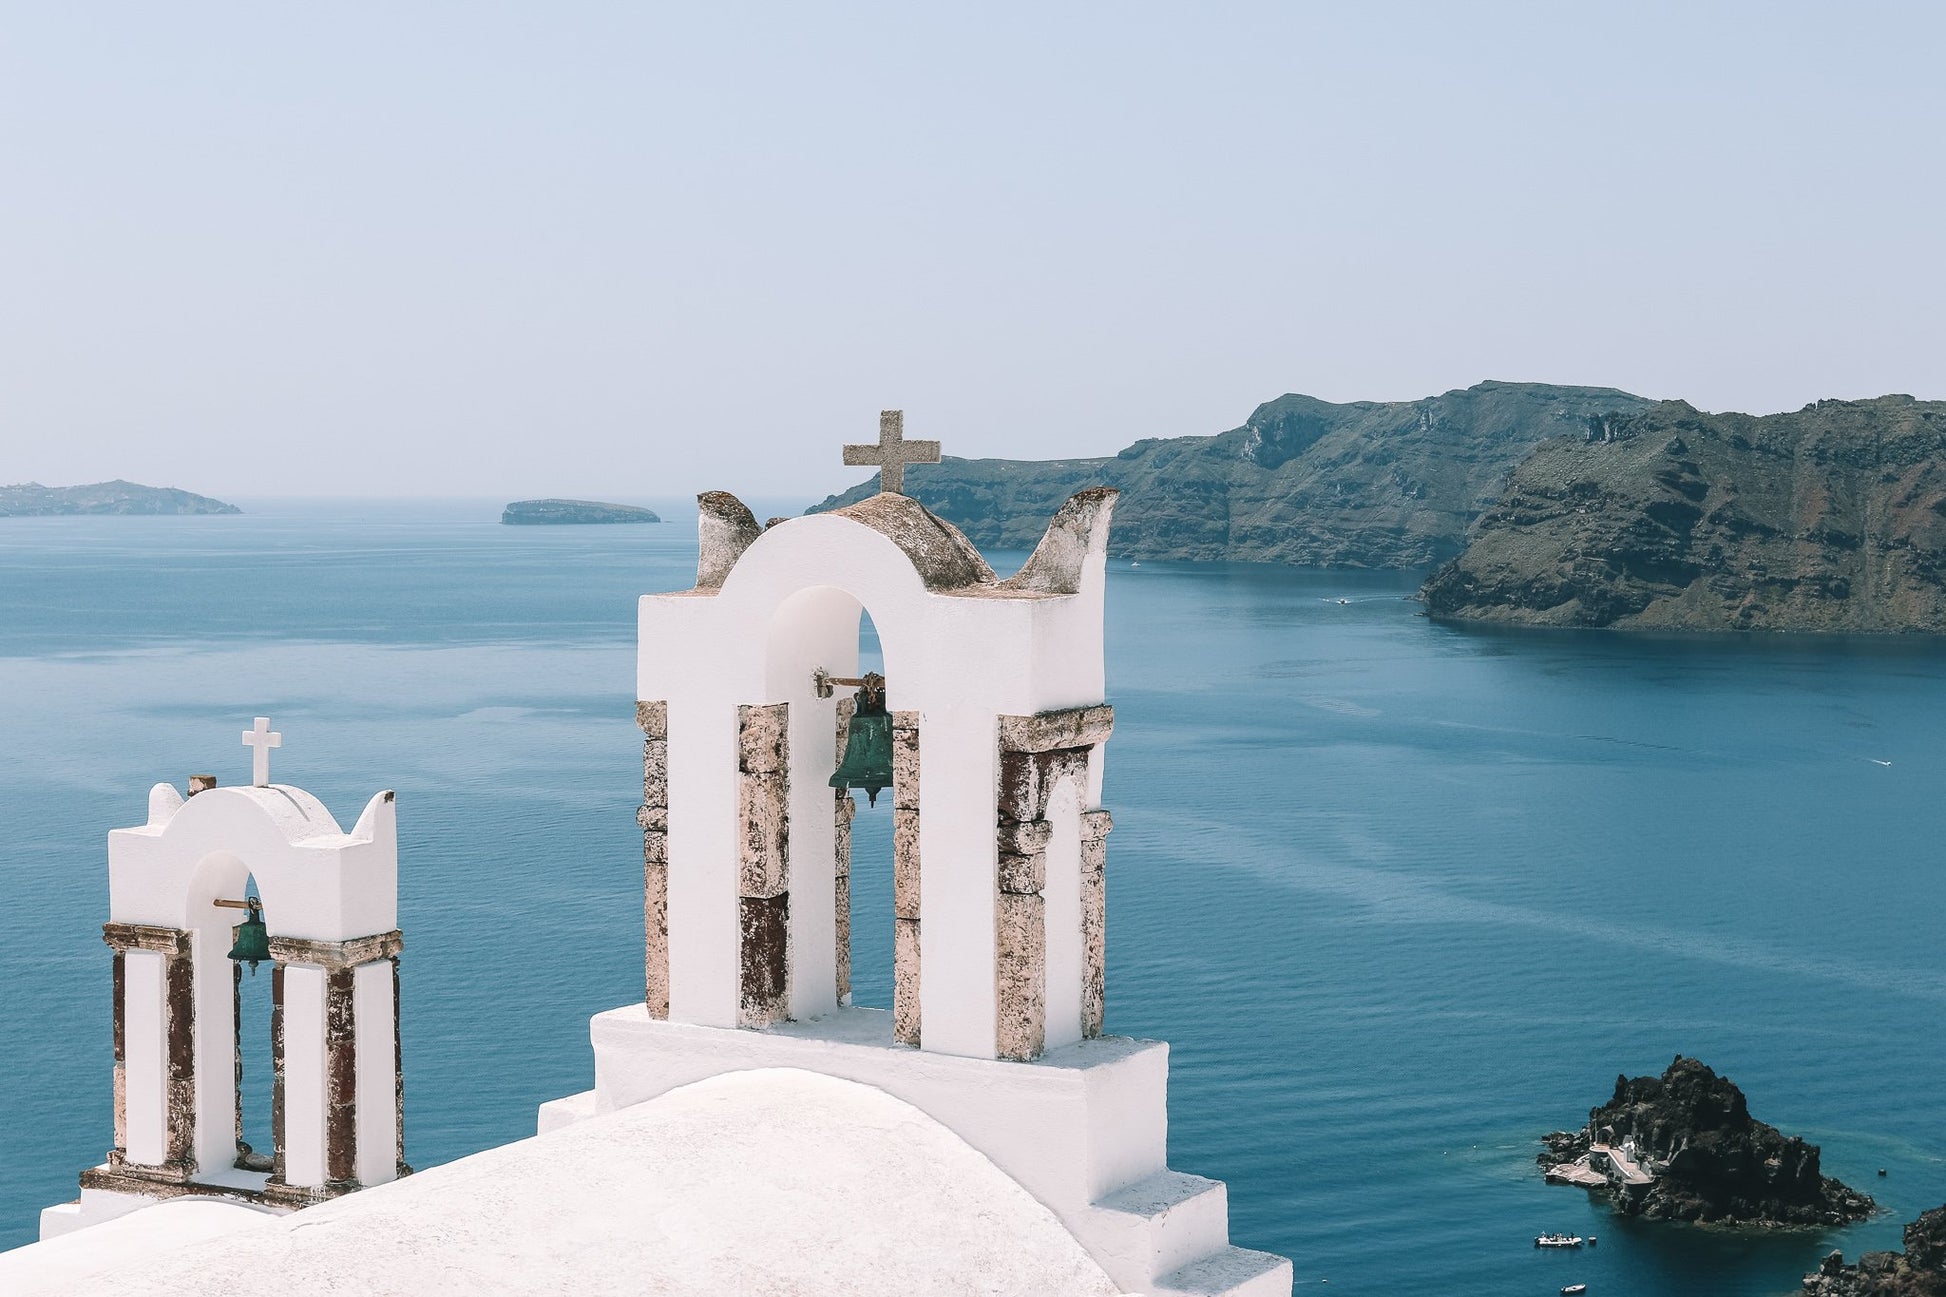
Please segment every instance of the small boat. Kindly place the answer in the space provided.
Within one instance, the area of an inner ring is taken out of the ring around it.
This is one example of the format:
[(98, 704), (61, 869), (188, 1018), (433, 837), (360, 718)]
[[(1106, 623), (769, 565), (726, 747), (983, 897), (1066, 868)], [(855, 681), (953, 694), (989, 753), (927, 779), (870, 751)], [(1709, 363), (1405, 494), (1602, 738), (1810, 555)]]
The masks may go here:
[(1584, 1294), (1588, 1291), (1586, 1283), (1579, 1283), (1562, 1287), (1560, 1291), (1563, 1297), (1571, 1297), (1571, 1295)]
[(1534, 1246), (1542, 1248), (1580, 1248), (1584, 1242), (1583, 1237), (1560, 1234), (1544, 1234), (1536, 1237)]
[(1336, 601), (1341, 605), (1349, 605), (1351, 601), (1347, 598), (1340, 598)]

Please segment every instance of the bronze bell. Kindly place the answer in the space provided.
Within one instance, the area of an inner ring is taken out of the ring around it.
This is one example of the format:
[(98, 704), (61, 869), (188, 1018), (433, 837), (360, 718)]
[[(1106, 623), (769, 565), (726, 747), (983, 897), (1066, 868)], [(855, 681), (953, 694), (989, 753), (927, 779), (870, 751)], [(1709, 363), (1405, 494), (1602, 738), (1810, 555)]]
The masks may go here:
[(248, 911), (245, 919), (234, 928), (235, 941), (228, 957), (239, 962), (248, 962), (253, 976), (259, 962), (271, 958), (266, 927), (262, 919), (262, 904), (253, 896), (247, 899)]
[(844, 758), (828, 785), (834, 788), (852, 788), (866, 791), (869, 805), (875, 807), (877, 794), (892, 783), (892, 722), (885, 705), (885, 680), (874, 672), (863, 676), (856, 698), (856, 709), (848, 725)]

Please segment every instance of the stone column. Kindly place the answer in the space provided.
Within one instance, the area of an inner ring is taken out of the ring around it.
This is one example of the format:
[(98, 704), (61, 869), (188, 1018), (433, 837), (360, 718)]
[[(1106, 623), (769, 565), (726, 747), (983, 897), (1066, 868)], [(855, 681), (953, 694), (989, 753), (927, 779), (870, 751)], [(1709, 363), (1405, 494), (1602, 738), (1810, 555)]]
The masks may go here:
[(917, 1048), (921, 1042), (922, 1016), (920, 784), (920, 713), (911, 709), (893, 712), (892, 743), (893, 792), (894, 1036), (897, 1042)]
[(1083, 1007), (1083, 1038), (1092, 1039), (1102, 1036), (1105, 1011), (1105, 885), (1106, 839), (1113, 826), (1112, 815), (1105, 809), (1083, 813), (1081, 820), (1081, 886), (1084, 966)]
[[(836, 999), (841, 1006), (849, 1006), (851, 993), (851, 927), (850, 872), (852, 849), (852, 828), (856, 812), (855, 801), (848, 789), (834, 789), (834, 835), (835, 985)], [(849, 724), (855, 712), (855, 698), (848, 696), (837, 700), (835, 708), (836, 736), (836, 767), (842, 767), (848, 744)]]
[(788, 789), (788, 703), (739, 706), (738, 842), (739, 846), (739, 1026), (763, 1028), (788, 1018), (789, 916), (788, 871), (789, 812)]
[(193, 942), (188, 930), (147, 925), (105, 923), (102, 937), (114, 953), (115, 1147), (108, 1158), (112, 1168), (138, 1168), (143, 1176), (176, 1182), (185, 1181), (194, 1171), (195, 1098)]
[(646, 941), (645, 1000), (650, 1018), (665, 1019), (669, 1016), (670, 978), (668, 935), (668, 778), (667, 701), (637, 701), (636, 720), (644, 735), (644, 798), (637, 817), (644, 834), (645, 928)]
[(273, 1044), (276, 1072), (274, 1167), (267, 1197), (294, 1205), (324, 1200), (393, 1177), (402, 1163), (402, 1063), (395, 1019), (397, 958), (404, 944), (397, 930), (351, 940), (331, 942), (273, 936)]
[[(1113, 723), (1112, 707), (1098, 706), (999, 718), (999, 785), (996, 801), (996, 1056), (1024, 1062), (1039, 1057), (1046, 1043), (1047, 955), (1046, 901), (1047, 851), (1053, 828), (1045, 815), (1053, 789), (1064, 780), (1078, 780), (1085, 794), (1091, 752), (1107, 738)], [(1089, 834), (1106, 822), (1105, 812), (1093, 811), (1082, 814), (1083, 1037), (1100, 1035), (1099, 984), (1091, 957), (1090, 925), (1101, 912), (1099, 886), (1090, 893)], [(1106, 861), (1099, 843), (1108, 830), (1099, 828), (1093, 859)], [(1098, 990), (1091, 1010), (1091, 986)]]

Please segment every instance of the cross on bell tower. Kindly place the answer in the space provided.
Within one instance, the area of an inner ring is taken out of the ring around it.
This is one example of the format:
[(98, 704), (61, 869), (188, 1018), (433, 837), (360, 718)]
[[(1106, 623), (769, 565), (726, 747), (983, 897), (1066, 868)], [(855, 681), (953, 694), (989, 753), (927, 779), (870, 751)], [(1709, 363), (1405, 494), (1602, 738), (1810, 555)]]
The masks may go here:
[(281, 747), (283, 736), (278, 732), (269, 731), (270, 721), (268, 717), (256, 717), (252, 730), (242, 732), (241, 744), (253, 749), (253, 769), (252, 784), (256, 787), (269, 787), (270, 749)]
[(883, 493), (903, 494), (903, 471), (906, 464), (939, 463), (941, 458), (940, 443), (936, 440), (903, 440), (903, 412), (899, 410), (881, 411), (879, 440), (875, 443), (848, 444), (843, 447), (843, 462), (848, 466), (876, 466), (880, 471), (880, 486)]

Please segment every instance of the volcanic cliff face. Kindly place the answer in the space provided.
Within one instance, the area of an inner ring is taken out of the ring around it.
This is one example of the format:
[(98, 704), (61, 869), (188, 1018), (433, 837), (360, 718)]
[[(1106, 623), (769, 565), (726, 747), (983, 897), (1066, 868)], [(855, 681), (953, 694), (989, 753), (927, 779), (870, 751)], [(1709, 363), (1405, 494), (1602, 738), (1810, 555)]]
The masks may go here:
[[(1646, 409), (1650, 402), (1614, 389), (1490, 382), (1418, 401), (1333, 403), (1291, 394), (1259, 406), (1244, 426), (1213, 436), (1140, 441), (1111, 458), (1049, 461), (960, 460), (907, 468), (907, 491), (982, 547), (1031, 548), (1060, 504), (1081, 488), (1104, 485), (1121, 489), (1110, 552), (1122, 557), (1269, 562), (1322, 566), (1425, 567), (1459, 553), (1470, 523), (1496, 498), (1507, 474), (1533, 447), (1550, 438), (1581, 433), (1591, 418)], [(875, 491), (875, 479), (815, 506), (812, 512), (844, 507)]]
[(1751, 1224), (1828, 1225), (1863, 1219), (1876, 1209), (1873, 1200), (1820, 1173), (1820, 1148), (1752, 1118), (1741, 1089), (1697, 1060), (1678, 1056), (1661, 1076), (1618, 1077), (1611, 1101), (1590, 1111), (1588, 1125), (1578, 1133), (1558, 1132), (1545, 1138), (1550, 1150), (1537, 1160), (1549, 1167), (1587, 1153), (1592, 1145), (1631, 1147), (1635, 1158), (1654, 1178), (1645, 1191), (1613, 1194), (1614, 1205), (1625, 1214), (1676, 1220)]
[(1545, 443), (1518, 466), (1500, 500), (1480, 517), (1465, 552), (1433, 575), (1421, 593), (1434, 616), (1518, 624), (1687, 630), (1946, 631), (1946, 404), (1889, 395), (1865, 402), (1823, 401), (1794, 413), (1762, 417), (1702, 413), (1681, 402), (1665, 402), (1632, 416), (1593, 420), (1583, 435)]
[(1903, 1230), (1905, 1252), (1866, 1252), (1855, 1266), (1844, 1266), (1841, 1252), (1831, 1252), (1817, 1272), (1804, 1278), (1803, 1291), (1810, 1297), (1946, 1297), (1946, 1205), (1924, 1213)]

